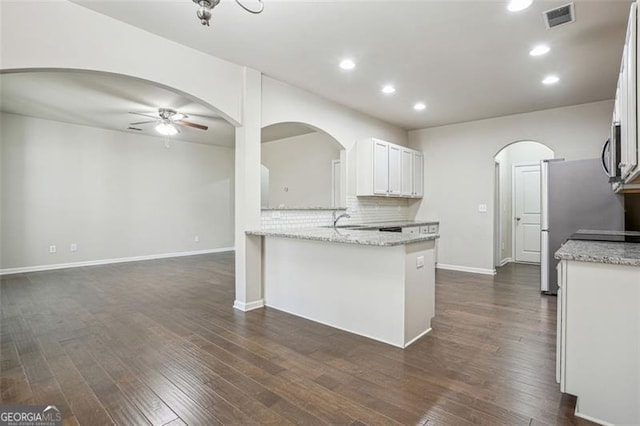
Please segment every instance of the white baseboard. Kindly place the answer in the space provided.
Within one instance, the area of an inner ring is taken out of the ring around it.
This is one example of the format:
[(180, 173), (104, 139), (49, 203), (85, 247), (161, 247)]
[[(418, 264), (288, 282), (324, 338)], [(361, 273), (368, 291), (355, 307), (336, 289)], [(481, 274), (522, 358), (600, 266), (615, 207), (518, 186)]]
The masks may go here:
[(404, 348), (406, 348), (410, 345), (414, 343), (427, 334), (432, 331), (432, 329), (431, 327), (421, 333), (413, 339), (408, 342), (404, 345)]
[(439, 269), (455, 271), (473, 273), (487, 275), (496, 275), (496, 269), (490, 269), (470, 267), (465, 266), (453, 265), (438, 263), (436, 267)]
[(599, 419), (583, 414), (582, 415), (579, 411), (579, 397), (578, 397), (575, 408), (574, 412), (574, 416), (587, 420), (591, 422), (599, 424), (605, 426), (615, 426), (614, 424), (603, 420)]
[(509, 263), (513, 262), (513, 259), (511, 258), (506, 258), (502, 260), (501, 260), (498, 266), (501, 267)]
[(255, 301), (246, 303), (236, 300), (235, 299), (233, 307), (238, 310), (245, 312), (246, 312), (257, 309), (262, 308), (265, 306), (264, 299), (262, 299)]
[(219, 248), (195, 251), (159, 254), (119, 258), (104, 259), (69, 263), (34, 266), (0, 269), (0, 276), (20, 273), (35, 272), (72, 268), (120, 263), (143, 261), (168, 258), (189, 256), (214, 253), (234, 251), (234, 247)]

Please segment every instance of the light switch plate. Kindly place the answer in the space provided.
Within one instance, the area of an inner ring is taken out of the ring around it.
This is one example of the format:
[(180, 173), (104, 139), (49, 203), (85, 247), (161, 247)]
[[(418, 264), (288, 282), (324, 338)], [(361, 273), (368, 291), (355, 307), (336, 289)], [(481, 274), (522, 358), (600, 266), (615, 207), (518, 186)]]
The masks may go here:
[(423, 268), (425, 263), (424, 262), (424, 256), (420, 256), (416, 258), (416, 269)]
[(479, 204), (478, 207), (478, 212), (486, 213), (487, 211), (487, 205), (485, 204)]

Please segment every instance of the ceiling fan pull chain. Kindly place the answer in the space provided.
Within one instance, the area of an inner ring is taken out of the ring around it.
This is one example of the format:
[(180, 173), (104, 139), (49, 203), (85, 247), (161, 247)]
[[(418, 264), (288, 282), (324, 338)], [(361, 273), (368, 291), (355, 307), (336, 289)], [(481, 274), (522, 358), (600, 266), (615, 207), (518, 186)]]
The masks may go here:
[(263, 0), (258, 0), (258, 1), (260, 5), (259, 9), (255, 10), (253, 10), (244, 5), (240, 0), (235, 0), (238, 5), (248, 12), (252, 13), (253, 14), (260, 14), (264, 9), (264, 5)]

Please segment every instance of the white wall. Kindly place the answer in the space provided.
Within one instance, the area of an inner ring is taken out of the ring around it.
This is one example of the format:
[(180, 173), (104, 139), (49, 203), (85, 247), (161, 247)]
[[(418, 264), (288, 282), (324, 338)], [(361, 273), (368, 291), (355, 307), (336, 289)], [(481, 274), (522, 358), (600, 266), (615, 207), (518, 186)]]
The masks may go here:
[(261, 147), (261, 163), (269, 169), (269, 206), (274, 207), (332, 207), (332, 161), (340, 159), (340, 145), (332, 138), (322, 131), (263, 143)]
[[(169, 149), (164, 148), (164, 139), (8, 114), (1, 114), (2, 180), (1, 269), (12, 268), (233, 247), (233, 233), (234, 153), (232, 149), (172, 140)], [(49, 245), (57, 245), (57, 254), (48, 254)], [(79, 250), (73, 254), (69, 250), (71, 243), (77, 244)], [(200, 243), (193, 242), (196, 235), (200, 237)]]
[[(476, 268), (480, 271), (489, 272), (493, 271), (493, 230), (494, 156), (505, 146), (516, 141), (529, 140), (543, 143), (554, 151), (556, 158), (577, 159), (599, 157), (601, 146), (608, 134), (613, 110), (613, 100), (580, 105), (413, 131), (409, 132), (410, 146), (425, 153), (425, 199), (414, 208), (418, 219), (439, 219), (441, 238), (439, 242), (438, 262), (444, 266), (451, 265), (455, 267)], [(480, 203), (489, 205), (488, 213), (477, 212)]]
[(500, 251), (500, 258), (496, 260), (501, 262), (509, 259), (513, 259), (513, 253), (512, 242), (513, 234), (512, 193), (513, 189), (512, 185), (513, 165), (521, 163), (539, 163), (541, 160), (553, 158), (554, 154), (552, 150), (539, 143), (530, 141), (522, 141), (510, 145), (498, 153), (495, 158), (496, 162), (500, 162), (500, 207), (501, 211), (500, 218), (500, 239), (499, 243)]

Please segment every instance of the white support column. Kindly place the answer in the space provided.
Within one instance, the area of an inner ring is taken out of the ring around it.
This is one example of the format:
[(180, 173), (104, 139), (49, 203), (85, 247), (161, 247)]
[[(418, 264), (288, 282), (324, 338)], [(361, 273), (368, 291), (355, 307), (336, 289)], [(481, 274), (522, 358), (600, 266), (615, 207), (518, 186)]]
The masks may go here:
[(236, 128), (235, 157), (235, 294), (234, 308), (244, 311), (260, 308), (264, 306), (262, 287), (262, 241), (261, 237), (247, 236), (244, 231), (251, 229), (259, 229), (261, 212), (260, 196), (261, 132), (261, 97), (262, 93), (261, 82), (261, 73), (248, 68), (244, 68), (244, 87), (243, 96), (242, 127)]

